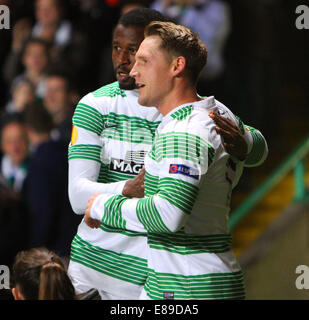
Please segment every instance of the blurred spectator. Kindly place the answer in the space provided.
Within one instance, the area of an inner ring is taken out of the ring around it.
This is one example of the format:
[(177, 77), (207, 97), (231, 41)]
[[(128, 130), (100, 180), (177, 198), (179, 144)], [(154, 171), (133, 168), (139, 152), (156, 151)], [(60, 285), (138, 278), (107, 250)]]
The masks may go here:
[(13, 267), (13, 285), (12, 292), (15, 300), (75, 300), (75, 290), (67, 274), (63, 263), (59, 256), (45, 248), (34, 248), (27, 251), (22, 251), (17, 254)]
[(27, 164), (28, 146), (28, 142), (26, 133), (25, 128), (22, 122), (16, 117), (12, 116), (4, 120), (1, 131), (1, 149), (3, 153), (1, 160), (1, 174), (4, 179), (7, 186), (16, 192), (21, 192), (22, 190), (27, 173)]
[(24, 78), (19, 78), (14, 81), (12, 85), (12, 97), (10, 101), (6, 104), (5, 111), (7, 114), (18, 113), (22, 113), (24, 110), (27, 104), (34, 102), (35, 98), (35, 94), (34, 87), (30, 81)]
[(13, 81), (23, 80), (27, 79), (31, 82), (35, 89), (35, 93), (38, 98), (42, 98), (45, 93), (45, 84), (46, 70), (49, 60), (49, 52), (48, 45), (45, 41), (38, 39), (29, 39), (25, 44), (21, 58), (22, 63), (24, 67), (24, 72), (16, 77), (15, 80), (13, 77), (15, 76), (18, 69), (19, 59), (20, 61), (19, 53), (15, 55), (11, 54), (8, 59), (5, 66), (5, 72), (6, 78), (9, 83)]
[[(85, 74), (89, 61), (89, 48), (86, 35), (80, 29), (78, 30), (74, 29), (72, 24), (69, 20), (65, 19), (65, 9), (66, 2), (62, 0), (36, 0), (35, 15), (37, 20), (32, 30), (32, 37), (43, 39), (52, 43), (51, 54), (51, 61), (53, 65), (58, 65), (67, 68), (67, 72), (73, 69), (76, 74)], [(78, 77), (82, 81), (79, 83), (80, 89), (85, 90), (84, 86), (88, 87), (88, 78), (86, 82), (86, 77)]]
[[(1, 29), (0, 36), (0, 70), (3, 70), (3, 66), (7, 56), (10, 49), (11, 39), (11, 33), (12, 33), (10, 29)], [(3, 77), (3, 72), (0, 72), (0, 113), (1, 111), (1, 107), (5, 104), (7, 97), (8, 86), (5, 82), (4, 75)], [(0, 5), (8, 5), (12, 2), (9, 0), (0, 0)], [(12, 19), (10, 19), (10, 23), (12, 26)]]
[(80, 90), (87, 90), (88, 80), (85, 76), (86, 71), (91, 59), (89, 59), (90, 55), (89, 49), (88, 40), (85, 34), (82, 30), (76, 30), (70, 21), (65, 18), (66, 8), (67, 2), (63, 0), (35, 0), (35, 23), (33, 27), (30, 18), (23, 18), (16, 23), (13, 28), (13, 35), (11, 51), (8, 57), (8, 61), (6, 64), (6, 77), (7, 81), (12, 81), (12, 74), (16, 75), (16, 71), (12, 71), (13, 67), (18, 68), (18, 63), (16, 63), (20, 57), (25, 42), (30, 38), (40, 39), (50, 44), (50, 65), (55, 66), (61, 66), (67, 68), (68, 73), (73, 70), (77, 74), (82, 75), (77, 79), (81, 81), (78, 84)]
[(49, 60), (49, 49), (47, 44), (45, 41), (38, 39), (30, 39), (26, 44), (23, 56), (23, 63), (25, 67), (25, 71), (22, 77), (29, 79), (36, 89), (36, 96), (43, 97), (45, 93), (45, 82), (46, 70)]
[(26, 132), (24, 126), (20, 120), (14, 116), (4, 118), (1, 131), (1, 149), (3, 154), (0, 158), (0, 247), (0, 263), (8, 266), (12, 265), (14, 257), (19, 250), (26, 248), (27, 238), (27, 228), (25, 227), (27, 222), (27, 213), (25, 201), (25, 190), (27, 170), (27, 162), (28, 144), (26, 136)]
[(46, 80), (46, 94), (44, 98), (44, 106), (51, 116), (53, 120), (54, 125), (54, 129), (52, 131), (52, 138), (55, 140), (61, 140), (68, 144), (70, 140), (72, 127), (72, 118), (74, 110), (76, 92), (73, 89), (70, 78), (66, 74), (62, 72), (55, 71), (50, 73), (49, 74)]
[(201, 39), (206, 45), (208, 54), (207, 65), (202, 72), (199, 82), (199, 91), (204, 94), (216, 94), (222, 85), (217, 83), (223, 73), (225, 67), (224, 60), (224, 47), (231, 29), (231, 24), (230, 7), (224, 1), (218, 0), (155, 0), (152, 5), (152, 8), (162, 12), (177, 23), (187, 26), (195, 32), (198, 33)]
[(18, 74), (22, 72), (22, 57), (25, 45), (30, 36), (32, 25), (30, 18), (22, 18), (21, 20), (17, 21), (13, 28), (12, 37), (11, 51), (7, 55), (7, 57), (3, 67), (3, 72), (5, 80), (9, 86), (13, 80)]
[(29, 163), (27, 190), (27, 200), (29, 211), (29, 235), (30, 239), (29, 248), (33, 247), (44, 246), (62, 256), (68, 256), (70, 251), (70, 245), (74, 235), (76, 234), (77, 227), (81, 220), (80, 216), (74, 214), (71, 208), (68, 198), (68, 180), (67, 173), (68, 169), (67, 148), (67, 144), (62, 141), (52, 141), (50, 137), (50, 133), (53, 126), (52, 118), (43, 106), (37, 103), (32, 105), (27, 106), (25, 113), (25, 122), (29, 138), (33, 148)]

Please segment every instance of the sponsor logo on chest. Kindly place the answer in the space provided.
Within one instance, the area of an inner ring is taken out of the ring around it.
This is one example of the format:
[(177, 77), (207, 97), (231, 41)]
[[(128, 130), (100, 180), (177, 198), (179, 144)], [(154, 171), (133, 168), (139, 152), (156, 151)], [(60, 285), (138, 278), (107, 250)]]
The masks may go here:
[(128, 174), (137, 175), (143, 166), (143, 164), (138, 163), (131, 161), (130, 162), (120, 159), (111, 158), (110, 169), (109, 167), (110, 171), (111, 171)]
[(144, 159), (147, 152), (143, 150), (132, 151), (131, 149), (131, 151), (127, 151), (125, 156), (125, 160), (121, 159), (113, 158), (111, 158), (110, 167), (110, 171), (111, 171), (128, 174), (137, 175), (141, 169), (144, 165)]

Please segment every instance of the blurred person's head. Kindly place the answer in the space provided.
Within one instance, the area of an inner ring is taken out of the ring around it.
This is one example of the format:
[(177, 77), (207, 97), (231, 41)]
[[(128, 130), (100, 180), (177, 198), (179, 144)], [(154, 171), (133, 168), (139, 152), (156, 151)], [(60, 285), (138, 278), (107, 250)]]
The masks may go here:
[(178, 96), (185, 92), (195, 92), (195, 87), (201, 71), (206, 64), (207, 58), (207, 51), (205, 45), (196, 34), (186, 27), (169, 22), (164, 22), (154, 21), (147, 26), (145, 30), (145, 39), (141, 44), (136, 55), (136, 62), (130, 74), (135, 77), (139, 93), (139, 97), (138, 101), (141, 105), (148, 106), (158, 106), (160, 111), (160, 107), (170, 104), (170, 101), (175, 100), (175, 92)]
[(60, 72), (50, 72), (47, 77), (46, 82), (46, 92), (44, 98), (44, 106), (51, 115), (55, 123), (60, 123), (70, 110), (71, 111), (74, 92), (71, 85), (71, 81), (69, 77), (65, 74)]
[(21, 120), (17, 117), (13, 116), (9, 116), (8, 119), (5, 119), (1, 127), (1, 149), (3, 153), (9, 157), (15, 166), (19, 166), (24, 161), (27, 156), (28, 152), (28, 141), (25, 127)]
[(18, 112), (22, 112), (25, 108), (27, 104), (34, 102), (35, 98), (35, 90), (33, 85), (29, 80), (25, 79), (19, 80), (17, 79), (12, 85), (12, 99), (14, 106), (14, 111)]
[(58, 25), (61, 20), (63, 16), (64, 10), (64, 4), (62, 0), (36, 0), (35, 9), (35, 14), (37, 21), (41, 24), (45, 26), (53, 26)]
[(23, 117), (27, 132), (30, 143), (32, 147), (35, 147), (42, 143), (50, 140), (50, 133), (53, 128), (53, 120), (51, 116), (41, 103), (37, 102), (36, 103), (28, 104), (23, 114)]
[(22, 251), (17, 254), (13, 267), (13, 275), (14, 287), (11, 289), (15, 300), (75, 300), (75, 293), (74, 288), (67, 274), (62, 261), (56, 254), (44, 248), (35, 248), (27, 251)]
[(168, 21), (160, 12), (146, 8), (141, 8), (130, 11), (122, 16), (120, 18), (117, 25), (114, 30), (112, 44), (112, 54), (113, 64), (117, 80), (119, 83), (120, 88), (127, 90), (131, 90), (136, 88), (134, 78), (130, 77), (129, 74), (135, 62), (135, 55), (140, 45), (144, 38), (144, 28), (152, 21)]
[(0, 0), (0, 5), (9, 5), (11, 2), (11, 0)]
[(48, 45), (44, 40), (38, 39), (30, 39), (25, 45), (22, 60), (27, 72), (39, 74), (45, 71), (46, 68), (48, 63), (49, 57), (49, 49)]
[(121, 2), (120, 0), (121, 12), (120, 14), (123, 15), (135, 9), (148, 7), (149, 5), (149, 1), (143, 0), (122, 0)]

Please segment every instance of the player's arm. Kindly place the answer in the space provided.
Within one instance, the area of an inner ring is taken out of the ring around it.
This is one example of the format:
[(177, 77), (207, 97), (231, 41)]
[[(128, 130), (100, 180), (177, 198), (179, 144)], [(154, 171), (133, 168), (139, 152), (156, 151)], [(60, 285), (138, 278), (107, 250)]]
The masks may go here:
[(156, 143), (156, 151), (161, 143), (165, 143), (166, 148), (161, 149), (162, 158), (159, 163), (160, 167), (159, 176), (154, 176), (151, 172), (147, 172), (147, 168), (151, 168), (151, 162), (158, 158), (157, 156), (152, 158), (152, 150), (149, 154), (148, 163), (146, 170), (146, 183), (158, 182), (158, 187), (155, 194), (141, 199), (129, 199), (122, 196), (102, 195), (96, 195), (90, 201), (86, 212), (85, 221), (91, 227), (97, 228), (102, 223), (117, 228), (121, 228), (141, 232), (152, 232), (157, 233), (176, 232), (182, 228), (185, 224), (194, 204), (197, 195), (202, 174), (206, 173), (208, 167), (212, 162), (214, 155), (214, 148), (206, 141), (197, 136), (185, 133), (168, 136), (166, 142), (162, 141), (162, 136)]
[(248, 153), (246, 157), (245, 164), (246, 167), (255, 167), (261, 165), (266, 159), (268, 155), (268, 146), (266, 140), (260, 131), (254, 128), (247, 125), (244, 125), (246, 134), (247, 133), (249, 133), (249, 137), (251, 137), (252, 141), (252, 147), (250, 151)]
[(259, 130), (256, 129), (243, 124), (241, 120), (237, 116), (238, 122), (238, 126), (234, 124), (231, 120), (225, 117), (221, 116), (217, 113), (211, 111), (210, 116), (215, 122), (217, 126), (216, 131), (223, 137), (224, 141), (224, 145), (227, 152), (236, 158), (240, 161), (245, 161), (245, 167), (252, 167), (261, 165), (267, 157), (268, 153), (268, 147), (266, 141), (264, 137)]
[(76, 108), (73, 118), (73, 123), (72, 138), (69, 147), (69, 197), (71, 205), (75, 213), (82, 214), (85, 212), (89, 198), (96, 192), (101, 193), (122, 194), (123, 189), (126, 181), (110, 183), (98, 183), (97, 181), (100, 173), (101, 163), (102, 140), (100, 138), (103, 128), (104, 121), (102, 115), (91, 101), (91, 96), (89, 99), (89, 94), (83, 98)]

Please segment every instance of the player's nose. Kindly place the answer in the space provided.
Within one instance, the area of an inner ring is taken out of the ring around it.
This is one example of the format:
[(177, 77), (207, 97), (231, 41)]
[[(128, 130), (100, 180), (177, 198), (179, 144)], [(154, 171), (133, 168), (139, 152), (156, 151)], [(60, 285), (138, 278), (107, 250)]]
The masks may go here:
[(130, 72), (130, 76), (136, 78), (136, 77), (138, 73), (136, 69), (136, 62)]
[(129, 64), (131, 63), (130, 59), (130, 55), (129, 54), (126, 50), (123, 50), (119, 53), (118, 58), (118, 63), (121, 64)]

